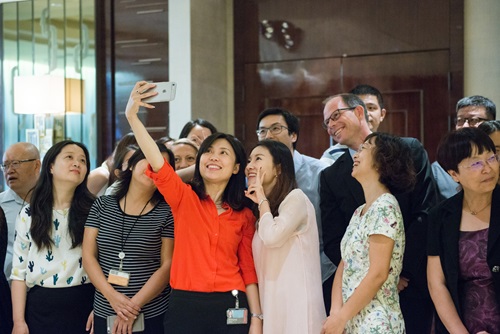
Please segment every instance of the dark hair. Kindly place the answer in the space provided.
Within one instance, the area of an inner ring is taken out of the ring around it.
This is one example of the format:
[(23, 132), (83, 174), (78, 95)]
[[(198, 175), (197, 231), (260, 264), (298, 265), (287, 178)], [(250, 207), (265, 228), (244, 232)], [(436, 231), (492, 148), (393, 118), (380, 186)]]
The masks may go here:
[(296, 133), (297, 139), (293, 144), (293, 148), (295, 149), (299, 136), (300, 129), (299, 120), (297, 117), (287, 110), (279, 107), (275, 107), (266, 109), (260, 113), (257, 120), (256, 129), (257, 130), (259, 129), (259, 125), (262, 119), (270, 115), (281, 115), (284, 119), (288, 129), (288, 134)]
[(166, 143), (175, 141), (175, 139), (168, 136), (164, 136), (154, 141), (156, 142), (156, 143), (165, 145)]
[(344, 103), (345, 104), (349, 107), (351, 108), (355, 108), (358, 106), (362, 106), (367, 123), (369, 122), (369, 118), (368, 113), (366, 106), (359, 96), (349, 93), (341, 93), (343, 94), (339, 94), (331, 96), (324, 100), (322, 103), (326, 105), (328, 102), (337, 97), (340, 97)]
[(54, 144), (47, 152), (43, 160), (39, 179), (35, 187), (30, 203), (30, 208), (32, 221), (30, 231), (32, 239), (39, 249), (44, 248), (50, 249), (54, 242), (51, 237), (51, 233), (53, 221), (53, 176), (50, 170), (53, 163), (64, 147), (68, 145), (76, 145), (82, 149), (85, 155), (87, 171), (83, 180), (75, 189), (69, 212), (68, 221), (68, 228), (72, 241), (72, 249), (82, 244), (83, 238), (84, 226), (89, 212), (95, 198), (89, 191), (87, 187), (87, 181), (90, 170), (90, 162), (89, 153), (86, 147), (82, 143), (66, 140)]
[(491, 120), (482, 123), (477, 127), (480, 131), (481, 130), (487, 134), (490, 135), (495, 132), (500, 131), (500, 120)]
[(458, 172), (458, 166), (462, 160), (471, 157), (476, 148), (478, 155), (488, 151), (496, 152), (494, 144), (492, 140), (485, 132), (473, 127), (466, 127), (446, 134), (441, 140), (437, 150), (437, 161), (445, 171), (453, 170), (453, 171)]
[[(277, 141), (265, 139), (266, 140), (259, 141), (254, 148), (261, 146), (265, 147), (269, 152), (273, 159), (273, 163), (276, 168), (279, 168), (280, 172), (277, 176), (275, 185), (268, 196), (271, 212), (274, 216), (278, 215), (278, 209), (280, 205), (285, 198), (293, 189), (297, 188), (293, 158), (293, 157), (288, 147), (284, 144)], [(258, 218), (258, 208), (254, 204), (254, 212)]]
[(113, 170), (117, 170), (115, 169), (121, 170), (122, 166), (123, 166), (124, 160), (127, 154), (132, 151), (136, 151), (139, 149), (138, 146), (134, 145), (128, 145), (120, 152), (115, 155), (113, 163)]
[[(128, 167), (125, 171), (120, 170), (119, 173), (118, 181), (114, 195), (118, 200), (124, 197), (127, 193), (132, 179), (133, 171), (138, 162), (146, 158), (142, 150), (138, 148), (130, 158), (128, 162)], [(175, 170), (175, 164), (172, 165), (173, 161), (173, 153), (162, 144), (156, 144), (161, 152), (166, 152), (169, 157), (169, 162)], [(154, 193), (152, 198), (151, 203), (155, 204), (164, 199), (162, 195), (157, 188)]]
[[(117, 143), (113, 151), (112, 155), (107, 158), (106, 162), (110, 171), (112, 171), (114, 166), (116, 165), (115, 160), (117, 156), (121, 154), (123, 150), (127, 151), (127, 146), (132, 145), (137, 145), (137, 141), (133, 133), (128, 133), (122, 137)], [(110, 175), (108, 179), (108, 186), (115, 182), (117, 178), (113, 172), (110, 172)]]
[(485, 97), (478, 95), (471, 96), (465, 97), (458, 101), (456, 107), (457, 114), (459, 110), (466, 107), (473, 106), (480, 107), (484, 107), (486, 111), (487, 117), (491, 120), (496, 119), (496, 105), (489, 99)]
[(376, 97), (381, 110), (382, 109), (384, 108), (384, 104), (382, 95), (378, 89), (372, 86), (365, 84), (360, 84), (362, 85), (358, 85), (352, 89), (349, 93), (352, 94), (359, 96), (362, 95), (372, 95)]
[(374, 162), (379, 174), (379, 181), (388, 188), (392, 194), (398, 194), (412, 191), (416, 182), (416, 174), (409, 146), (405, 144), (401, 138), (386, 133), (374, 132), (367, 136), (365, 141), (370, 141), (373, 137), (375, 146), (372, 154)]
[[(223, 133), (214, 133), (205, 139), (201, 145), (196, 160), (194, 176), (190, 184), (200, 199), (205, 199), (207, 196), (203, 178), (202, 177), (200, 171), (200, 160), (202, 155), (206, 153), (216, 140), (223, 139), (228, 141), (235, 153), (236, 162), (234, 163), (239, 164), (238, 173), (231, 176), (222, 196), (222, 201), (227, 203), (233, 210), (239, 211), (246, 207), (250, 207), (250, 201), (244, 196), (245, 184), (245, 169), (247, 161), (244, 148), (241, 142), (232, 135)], [(170, 165), (175, 166), (175, 163)]]
[(192, 120), (187, 122), (182, 129), (179, 138), (187, 138), (191, 130), (197, 125), (207, 128), (211, 131), (211, 135), (217, 132), (216, 128), (213, 124), (206, 120), (199, 118), (198, 119)]

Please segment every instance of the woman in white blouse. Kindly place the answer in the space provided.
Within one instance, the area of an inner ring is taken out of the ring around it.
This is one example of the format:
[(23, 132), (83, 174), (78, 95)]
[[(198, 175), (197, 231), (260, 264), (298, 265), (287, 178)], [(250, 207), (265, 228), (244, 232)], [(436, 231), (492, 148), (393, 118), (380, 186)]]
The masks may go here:
[(263, 313), (263, 333), (295, 333), (299, 334), (312, 333), (318, 334), (326, 317), (322, 293), (322, 285), (319, 252), (319, 240), (314, 207), (304, 193), (297, 188), (292, 154), (285, 145), (277, 141), (263, 140), (252, 150), (245, 172), (248, 179), (248, 189), (245, 195), (256, 204), (255, 213), (259, 220), (252, 245), (255, 265), (258, 277), (261, 306)]
[(14, 241), (14, 253), (12, 273), (12, 290), (14, 333), (87, 333), (91, 324), (86, 322), (92, 310), (93, 296), (94, 289), (82, 265), (82, 251), (81, 247), (85, 222), (94, 198), (87, 188), (86, 184), (90, 166), (88, 150), (83, 144), (71, 141), (62, 141), (51, 147), (47, 152), (43, 161), (40, 178), (33, 192), (31, 204), (22, 208), (16, 223), (16, 237)]

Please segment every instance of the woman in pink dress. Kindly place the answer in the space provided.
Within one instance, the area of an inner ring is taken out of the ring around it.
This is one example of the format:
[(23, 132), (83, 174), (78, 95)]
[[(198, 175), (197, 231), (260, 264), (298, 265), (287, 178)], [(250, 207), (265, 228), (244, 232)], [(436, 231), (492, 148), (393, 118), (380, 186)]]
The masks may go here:
[(308, 333), (319, 334), (326, 315), (323, 301), (319, 250), (319, 240), (314, 208), (308, 198), (296, 185), (293, 158), (288, 147), (277, 141), (263, 140), (252, 150), (245, 172), (248, 179), (248, 189), (245, 195), (255, 203), (255, 211), (258, 221), (252, 244), (255, 265), (258, 277), (261, 306), (263, 313), (263, 333), (274, 334), (304, 334)]

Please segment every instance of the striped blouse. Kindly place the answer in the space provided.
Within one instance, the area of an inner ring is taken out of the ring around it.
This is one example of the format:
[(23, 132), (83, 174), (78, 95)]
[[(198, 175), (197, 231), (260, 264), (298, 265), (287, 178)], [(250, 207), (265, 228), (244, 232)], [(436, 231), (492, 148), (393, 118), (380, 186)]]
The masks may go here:
[[(97, 236), (98, 260), (106, 279), (110, 270), (119, 268), (120, 260), (117, 255), (121, 251), (123, 234), (124, 246), (123, 251), (126, 255), (123, 261), (123, 271), (130, 273), (129, 285), (126, 287), (114, 285), (115, 290), (124, 294), (131, 298), (140, 290), (160, 266), (162, 238), (174, 238), (173, 216), (167, 202), (161, 201), (149, 212), (139, 217), (124, 214), (116, 197), (112, 196), (101, 196), (94, 203), (91, 209), (85, 226), (100, 229)], [(161, 294), (142, 307), (146, 319), (158, 316), (165, 312), (168, 306), (168, 296), (170, 292), (169, 285)], [(96, 290), (94, 304), (95, 315), (102, 318), (116, 314), (107, 300), (98, 290)]]

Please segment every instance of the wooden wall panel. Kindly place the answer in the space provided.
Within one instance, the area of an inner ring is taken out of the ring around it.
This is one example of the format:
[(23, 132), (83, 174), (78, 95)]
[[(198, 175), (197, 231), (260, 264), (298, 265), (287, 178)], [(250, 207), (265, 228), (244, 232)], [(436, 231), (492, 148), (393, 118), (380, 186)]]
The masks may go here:
[[(362, 83), (370, 84), (380, 89), (385, 97), (389, 115), (380, 130), (418, 138), (423, 142), (432, 161), (435, 155), (435, 149), (442, 135), (450, 129), (449, 121), (454, 113), (454, 105), (463, 93), (463, 0), (434, 1), (386, 0), (369, 2), (358, 0), (318, 0), (312, 1), (290, 0), (255, 0), (235, 3), (235, 71), (236, 135), (241, 138), (255, 140), (255, 117), (265, 107), (276, 105), (289, 107), (311, 130), (311, 138), (303, 131), (300, 136), (299, 148), (303, 153), (316, 156), (329, 145), (327, 141), (321, 149), (317, 147), (323, 140), (324, 133), (313, 126), (322, 112), (321, 97), (348, 91), (356, 85)], [(303, 64), (313, 64), (320, 77), (328, 82), (326, 90), (314, 89), (314, 81), (303, 79), (308, 76), (299, 70)], [(297, 43), (291, 48), (284, 47), (283, 36), (295, 28)], [(265, 19), (273, 31), (265, 36)], [(283, 21), (288, 23), (288, 29), (281, 31)], [(244, 120), (244, 125), (238, 127), (238, 120)], [(337, 62), (334, 68), (326, 64)], [(300, 141), (305, 141), (304, 146), (300, 146)]]

